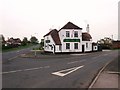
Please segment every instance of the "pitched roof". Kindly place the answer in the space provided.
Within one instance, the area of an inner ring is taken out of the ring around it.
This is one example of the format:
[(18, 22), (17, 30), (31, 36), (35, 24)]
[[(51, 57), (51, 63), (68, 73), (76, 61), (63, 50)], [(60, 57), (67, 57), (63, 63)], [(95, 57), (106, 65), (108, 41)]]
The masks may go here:
[(90, 39), (92, 39), (91, 35), (88, 33), (82, 33), (82, 41), (90, 41)]
[(56, 45), (61, 45), (61, 43), (59, 35), (57, 30), (55, 29), (52, 30), (48, 33), (45, 35), (44, 36), (44, 37), (50, 35), (51, 35), (51, 36), (53, 39)]
[(97, 43), (93, 42), (92, 45), (97, 45)]
[(81, 29), (81, 30), (83, 29), (79, 27), (71, 22), (68, 22), (67, 24), (62, 27), (59, 31), (62, 29)]
[(44, 36), (44, 37), (49, 35), (54, 31), (52, 30), (45, 35)]

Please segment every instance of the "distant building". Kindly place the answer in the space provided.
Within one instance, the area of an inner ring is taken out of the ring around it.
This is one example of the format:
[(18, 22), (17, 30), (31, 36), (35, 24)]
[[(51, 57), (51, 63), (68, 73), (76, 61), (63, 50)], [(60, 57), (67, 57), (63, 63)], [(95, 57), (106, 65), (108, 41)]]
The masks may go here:
[(97, 51), (98, 49), (98, 44), (94, 42), (92, 44), (92, 51)]
[(8, 45), (21, 45), (21, 41), (22, 42), (19, 38), (11, 38), (7, 40), (6, 43)]
[(112, 48), (115, 49), (120, 49), (120, 40), (116, 40), (118, 41), (113, 41), (112, 44)]
[(92, 51), (92, 38), (90, 34), (88, 33), (90, 32), (82, 32), (82, 28), (79, 27), (71, 22), (69, 22), (59, 30), (54, 29), (50, 31), (50, 32), (45, 35), (44, 36), (44, 51), (49, 52), (55, 53), (68, 52), (88, 52)]

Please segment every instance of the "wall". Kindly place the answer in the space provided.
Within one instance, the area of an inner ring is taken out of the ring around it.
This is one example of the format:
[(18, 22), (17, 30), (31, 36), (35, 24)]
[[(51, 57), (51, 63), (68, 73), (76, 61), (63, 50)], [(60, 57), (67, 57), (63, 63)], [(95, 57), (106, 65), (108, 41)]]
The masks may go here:
[(97, 51), (98, 50), (98, 46), (96, 45), (94, 46), (93, 47), (93, 51)]
[(57, 45), (55, 46), (56, 50), (55, 52), (58, 53), (58, 52), (62, 52), (63, 51), (59, 49), (59, 46), (61, 45)]
[[(82, 45), (84, 45), (84, 48), (85, 52), (93, 51), (92, 50), (92, 41), (82, 41)], [(88, 47), (86, 47), (86, 43), (88, 43)]]
[[(59, 31), (59, 34), (62, 45), (62, 52), (81, 52), (82, 50), (82, 33), (80, 29), (61, 29), (63, 30)], [(64, 39), (80, 39), (80, 42), (63, 42)], [(66, 43), (70, 43), (70, 49), (68, 49), (70, 50), (66, 49)], [(70, 37), (66, 37), (66, 31), (70, 31)], [(74, 37), (74, 31), (78, 31), (78, 37)], [(74, 43), (78, 43), (78, 49), (74, 49)]]
[[(44, 39), (44, 50), (49, 52), (53, 52), (54, 50), (54, 48), (51, 50), (50, 44), (52, 47), (54, 43), (55, 46), (55, 44), (51, 36), (52, 35), (47, 35), (49, 36), (45, 36)], [(46, 40), (50, 40), (50, 43), (46, 43)]]

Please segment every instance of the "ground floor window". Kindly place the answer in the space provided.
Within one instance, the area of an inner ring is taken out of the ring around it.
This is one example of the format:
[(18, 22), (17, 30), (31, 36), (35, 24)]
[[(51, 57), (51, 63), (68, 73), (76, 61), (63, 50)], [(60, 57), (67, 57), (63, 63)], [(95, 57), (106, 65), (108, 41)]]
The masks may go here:
[(53, 50), (53, 46), (51, 46), (51, 50)]
[(70, 49), (70, 43), (66, 43), (66, 49)]
[(86, 48), (88, 48), (88, 43), (86, 43)]
[(78, 43), (74, 43), (74, 49), (78, 49)]

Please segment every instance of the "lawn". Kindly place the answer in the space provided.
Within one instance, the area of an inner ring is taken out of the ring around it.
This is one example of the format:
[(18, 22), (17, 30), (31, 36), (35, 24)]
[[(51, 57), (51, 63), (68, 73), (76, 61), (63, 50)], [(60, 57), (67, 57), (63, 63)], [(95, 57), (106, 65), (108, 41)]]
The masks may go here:
[(15, 47), (15, 48), (3, 49), (2, 48), (2, 52), (6, 52), (19, 50), (31, 47), (32, 46), (34, 46), (34, 44), (27, 44), (29, 45)]

